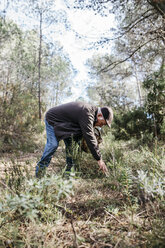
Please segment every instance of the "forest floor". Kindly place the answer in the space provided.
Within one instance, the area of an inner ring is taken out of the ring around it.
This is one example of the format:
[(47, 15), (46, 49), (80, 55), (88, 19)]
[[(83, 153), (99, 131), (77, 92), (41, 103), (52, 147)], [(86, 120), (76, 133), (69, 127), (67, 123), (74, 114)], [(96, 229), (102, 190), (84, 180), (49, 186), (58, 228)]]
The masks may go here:
[[(100, 174), (95, 173), (95, 166), (97, 172), (97, 164), (89, 155), (83, 159), (85, 167), (79, 176), (72, 175), (69, 181), (72, 185), (73, 191), (64, 198), (59, 201), (55, 210), (56, 219), (54, 223), (49, 221), (29, 221), (25, 224), (21, 219), (17, 221), (17, 235), (14, 236), (11, 230), (8, 232), (8, 224), (4, 225), (0, 232), (0, 247), (8, 248), (12, 247), (17, 248), (68, 248), (106, 248), (110, 247), (115, 248), (146, 248), (148, 247), (161, 248), (165, 247), (165, 215), (164, 198), (144, 197), (143, 191), (138, 195), (137, 189), (131, 184), (130, 190), (129, 178), (118, 180), (117, 176), (114, 176), (114, 171), (112, 171), (113, 176), (106, 177)], [(16, 167), (19, 165), (24, 167), (28, 167), (32, 179), (35, 172), (35, 165), (37, 160), (40, 156), (40, 152), (36, 150), (36, 153), (20, 154), (15, 157), (10, 154), (5, 154), (0, 158), (1, 170), (5, 168), (11, 172), (14, 163)], [(63, 148), (60, 148), (57, 152), (55, 158), (53, 158), (49, 170), (48, 174), (61, 174), (65, 164)], [(3, 173), (1, 173), (1, 181), (2, 183)], [(12, 226), (15, 225), (13, 220)], [(21, 239), (21, 243), (17, 241)], [(4, 186), (1, 183), (0, 187)]]

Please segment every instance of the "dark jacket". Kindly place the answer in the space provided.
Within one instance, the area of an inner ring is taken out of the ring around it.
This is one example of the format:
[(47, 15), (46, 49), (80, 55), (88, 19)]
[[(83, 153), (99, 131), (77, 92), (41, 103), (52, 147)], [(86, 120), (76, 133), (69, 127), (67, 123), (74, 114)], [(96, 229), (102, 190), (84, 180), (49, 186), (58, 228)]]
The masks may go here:
[(82, 136), (84, 137), (91, 152), (93, 156), (96, 160), (100, 160), (101, 156), (96, 138), (94, 134), (94, 124), (96, 120), (97, 108), (89, 104), (81, 102), (69, 102), (71, 103), (64, 104), (51, 108), (46, 114), (46, 119), (50, 125), (54, 126), (55, 134), (56, 138), (59, 140), (67, 138), (73, 135), (74, 136)]

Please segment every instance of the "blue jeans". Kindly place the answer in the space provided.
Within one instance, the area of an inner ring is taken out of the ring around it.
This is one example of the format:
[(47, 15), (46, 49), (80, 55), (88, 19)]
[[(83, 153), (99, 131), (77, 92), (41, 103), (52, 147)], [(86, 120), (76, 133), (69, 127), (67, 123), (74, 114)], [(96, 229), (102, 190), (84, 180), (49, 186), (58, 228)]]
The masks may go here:
[(58, 143), (59, 143), (55, 135), (54, 128), (55, 127), (51, 126), (45, 119), (46, 130), (47, 140), (47, 142), (45, 146), (43, 154), (40, 161), (37, 163), (36, 170), (36, 177), (40, 176), (43, 172), (49, 165), (53, 155), (57, 149), (58, 147)]

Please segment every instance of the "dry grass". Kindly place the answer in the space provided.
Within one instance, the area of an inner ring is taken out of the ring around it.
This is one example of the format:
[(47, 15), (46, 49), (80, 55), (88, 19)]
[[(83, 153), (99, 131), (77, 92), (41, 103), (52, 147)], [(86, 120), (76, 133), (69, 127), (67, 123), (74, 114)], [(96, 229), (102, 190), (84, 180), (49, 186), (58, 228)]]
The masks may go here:
[[(99, 174), (94, 174), (95, 170), (91, 171), (87, 177), (87, 167), (89, 168), (88, 160), (83, 158), (84, 164), (82, 170), (86, 172), (85, 176), (76, 179), (72, 179), (74, 194), (60, 201), (57, 207), (58, 213), (55, 211), (56, 217), (52, 222), (48, 220), (23, 221), (20, 219), (16, 219), (9, 223), (5, 223), (0, 230), (0, 247), (29, 248), (106, 248), (110, 247), (115, 248), (164, 248), (165, 238), (164, 232), (165, 228), (165, 204), (164, 199), (154, 198), (149, 198), (142, 202), (139, 199), (136, 191), (129, 191), (127, 185), (113, 176), (106, 178)], [(15, 164), (23, 166), (28, 166), (30, 170), (30, 177), (33, 178), (33, 174), (36, 162), (36, 154), (28, 154), (28, 161), (27, 156), (17, 158)], [(65, 164), (64, 156), (59, 149), (58, 154), (58, 159), (53, 159), (48, 173), (60, 173)], [(1, 160), (1, 164), (12, 168), (13, 159), (11, 160), (4, 156), (4, 160)], [(131, 153), (139, 156), (139, 151), (138, 153), (130, 151), (129, 157), (127, 152), (126, 156), (131, 160)], [(91, 168), (94, 168), (94, 162), (88, 157)], [(140, 160), (145, 166), (145, 158)], [(135, 156), (133, 155), (131, 162), (135, 160)], [(5, 188), (1, 183), (0, 187)]]

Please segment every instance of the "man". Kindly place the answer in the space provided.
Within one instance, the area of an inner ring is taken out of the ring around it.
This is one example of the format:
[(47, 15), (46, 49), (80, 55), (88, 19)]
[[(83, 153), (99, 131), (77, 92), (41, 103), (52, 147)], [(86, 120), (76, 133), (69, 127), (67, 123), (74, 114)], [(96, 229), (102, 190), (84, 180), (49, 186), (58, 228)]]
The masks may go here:
[(47, 142), (41, 159), (38, 163), (36, 167), (36, 176), (39, 177), (42, 173), (46, 167), (48, 167), (50, 162), (53, 155), (57, 149), (60, 140), (64, 140), (66, 147), (66, 160), (67, 166), (66, 171), (70, 171), (74, 163), (72, 153), (72, 142), (73, 140), (77, 142), (83, 137), (85, 138), (87, 144), (90, 151), (93, 156), (97, 161), (99, 168), (102, 172), (106, 174), (108, 170), (103, 160), (102, 159), (97, 140), (94, 134), (94, 127), (101, 127), (105, 125), (110, 126), (113, 119), (113, 110), (109, 107), (105, 107), (99, 108), (86, 103), (80, 102), (72, 102), (63, 104), (50, 109), (47, 111), (45, 119), (47, 138)]

